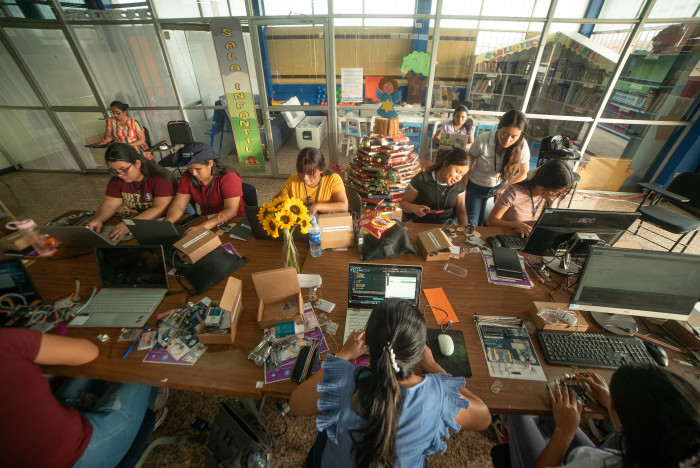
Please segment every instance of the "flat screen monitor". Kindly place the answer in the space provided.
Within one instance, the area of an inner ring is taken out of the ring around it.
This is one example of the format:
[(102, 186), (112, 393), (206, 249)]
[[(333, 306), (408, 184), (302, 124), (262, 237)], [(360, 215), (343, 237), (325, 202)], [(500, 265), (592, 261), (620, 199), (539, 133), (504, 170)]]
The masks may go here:
[(612, 246), (624, 233), (641, 214), (636, 212), (627, 212), (557, 209), (545, 209), (532, 230), (522, 252), (540, 256), (551, 255), (566, 251), (573, 256), (583, 256), (587, 254), (590, 246), (596, 242), (581, 241), (574, 244), (574, 234), (596, 234), (600, 241)]
[(577, 283), (575, 292), (571, 300), (572, 307), (593, 312), (603, 312), (665, 319), (686, 320), (700, 298), (700, 256), (696, 255), (665, 252), (599, 247), (592, 247)]

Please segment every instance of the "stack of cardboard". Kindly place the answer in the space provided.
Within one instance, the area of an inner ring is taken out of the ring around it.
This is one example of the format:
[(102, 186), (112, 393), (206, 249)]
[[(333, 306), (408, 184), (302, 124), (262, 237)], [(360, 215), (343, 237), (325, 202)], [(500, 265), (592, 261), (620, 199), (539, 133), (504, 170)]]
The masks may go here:
[(350, 161), (346, 175), (346, 185), (360, 194), (367, 208), (385, 211), (396, 211), (406, 188), (411, 180), (420, 170), (419, 158), (414, 152), (414, 147), (404, 135), (383, 136), (379, 134), (369, 134), (363, 141), (354, 158)]

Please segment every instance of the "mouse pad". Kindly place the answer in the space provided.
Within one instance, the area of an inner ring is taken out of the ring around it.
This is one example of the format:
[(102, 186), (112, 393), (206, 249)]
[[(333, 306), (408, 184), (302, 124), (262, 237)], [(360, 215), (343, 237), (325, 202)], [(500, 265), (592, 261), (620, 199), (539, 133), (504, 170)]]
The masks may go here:
[(467, 378), (471, 377), (472, 375), (466, 348), (464, 336), (463, 332), (459, 330), (447, 330), (446, 334), (452, 338), (454, 345), (454, 351), (452, 355), (448, 357), (444, 356), (440, 353), (438, 342), (438, 336), (441, 332), (440, 329), (433, 329), (427, 328), (427, 335), (428, 345), (432, 352), (435, 361), (448, 373), (456, 377), (460, 376)]

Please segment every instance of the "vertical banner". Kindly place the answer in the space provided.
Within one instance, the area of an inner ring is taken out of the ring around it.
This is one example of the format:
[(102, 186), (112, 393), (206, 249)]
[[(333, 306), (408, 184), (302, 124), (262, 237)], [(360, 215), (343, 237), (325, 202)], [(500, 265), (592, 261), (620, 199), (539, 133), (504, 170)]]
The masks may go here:
[(217, 19), (209, 21), (219, 65), (234, 137), (240, 163), (243, 171), (256, 172), (265, 171), (264, 162), (254, 104), (254, 100), (244, 46), (240, 21), (236, 19)]

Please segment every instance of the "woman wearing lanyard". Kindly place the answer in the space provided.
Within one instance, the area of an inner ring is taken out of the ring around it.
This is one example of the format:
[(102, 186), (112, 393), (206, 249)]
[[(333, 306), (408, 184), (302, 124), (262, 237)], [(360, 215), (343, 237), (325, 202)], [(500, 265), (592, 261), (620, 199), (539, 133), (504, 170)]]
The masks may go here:
[(530, 151), (524, 137), (527, 130), (527, 120), (524, 113), (516, 110), (511, 110), (503, 115), (500, 120), (496, 131), (484, 133), (477, 136), (470, 149), (470, 155), (472, 162), (468, 176), (468, 182), (466, 188), (466, 206), (470, 224), (480, 225), (484, 222), (481, 218), (484, 204), (487, 198), (493, 196), (498, 197), (509, 186), (517, 183), (525, 179), (529, 168)]
[[(108, 147), (105, 153), (105, 160), (112, 178), (108, 184), (105, 198), (93, 218), (86, 226), (100, 233), (104, 223), (121, 210), (123, 216), (133, 216), (139, 219), (155, 219), (163, 216), (171, 202), (175, 193), (176, 182), (172, 174), (152, 161), (145, 158), (130, 145), (123, 143), (117, 143)], [(121, 221), (110, 233), (110, 239), (120, 239), (129, 232), (128, 227)]]
[(289, 177), (282, 189), (275, 197), (287, 195), (301, 199), (308, 207), (310, 216), (320, 213), (345, 212), (348, 210), (348, 202), (343, 181), (339, 175), (326, 170), (325, 159), (321, 151), (315, 148), (307, 147), (299, 152), (296, 163), (297, 173)]
[(439, 156), (434, 164), (426, 171), (420, 173), (412, 179), (405, 192), (400, 205), (404, 213), (410, 219), (416, 222), (435, 223), (443, 223), (456, 218), (458, 223), (464, 227), (467, 223), (467, 213), (465, 209), (465, 189), (461, 181), (463, 177), (469, 170), (469, 156), (463, 149), (454, 149)]
[(488, 218), (487, 223), (488, 227), (511, 227), (522, 237), (529, 235), (540, 214), (547, 208), (556, 207), (559, 199), (571, 189), (573, 182), (572, 172), (564, 162), (557, 160), (553, 160), (541, 166), (530, 180), (526, 180), (510, 186), (495, 200), (495, 205)]
[(188, 171), (183, 174), (174, 200), (169, 209), (165, 220), (175, 222), (183, 215), (191, 199), (199, 206), (199, 214), (211, 217), (199, 225), (211, 230), (220, 224), (226, 222), (235, 217), (245, 217), (244, 204), (242, 197), (242, 180), (233, 168), (221, 164), (216, 160), (221, 156), (214, 153), (206, 143), (194, 142), (185, 145), (177, 152), (173, 161), (173, 165), (178, 167), (187, 166)]

